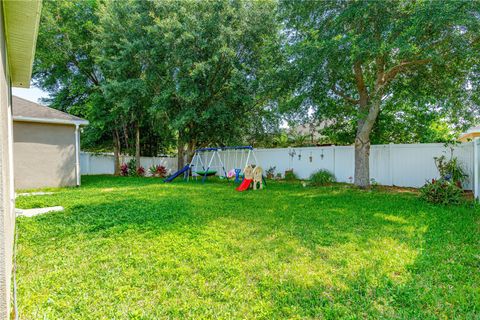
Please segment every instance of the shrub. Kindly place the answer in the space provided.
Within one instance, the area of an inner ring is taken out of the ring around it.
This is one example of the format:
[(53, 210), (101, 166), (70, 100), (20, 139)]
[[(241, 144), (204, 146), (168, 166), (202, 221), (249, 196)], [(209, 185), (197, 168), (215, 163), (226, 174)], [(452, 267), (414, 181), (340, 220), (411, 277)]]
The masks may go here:
[(144, 167), (140, 166), (136, 171), (137, 176), (145, 176), (145, 171)]
[(266, 175), (268, 179), (272, 179), (276, 176), (275, 175), (276, 166), (273, 166), (269, 167), (266, 171)]
[(434, 158), (435, 164), (437, 168), (441, 178), (448, 181), (451, 181), (461, 187), (463, 183), (467, 181), (468, 176), (465, 171), (465, 170), (459, 161), (456, 157), (451, 156), (450, 160), (447, 160), (443, 154), (442, 156)]
[(285, 180), (290, 181), (298, 180), (298, 178), (296, 174), (295, 174), (293, 170), (288, 170), (286, 171), (285, 172)]
[(128, 174), (129, 169), (127, 164), (123, 163), (120, 168), (120, 172), (121, 176), (127, 176)]
[(135, 158), (130, 159), (127, 164), (128, 170), (128, 175), (133, 176), (137, 175), (136, 161)]
[(432, 179), (432, 181), (428, 181), (420, 190), (422, 198), (428, 202), (436, 204), (447, 205), (458, 205), (464, 201), (463, 190), (460, 188), (451, 180), (439, 179), (438, 180)]
[(167, 169), (164, 166), (160, 165), (152, 165), (149, 169), (150, 174), (155, 177), (159, 177), (162, 178), (166, 177), (167, 173)]
[(327, 170), (322, 169), (313, 173), (310, 177), (310, 185), (315, 186), (322, 186), (336, 182), (336, 178), (335, 178), (334, 174)]

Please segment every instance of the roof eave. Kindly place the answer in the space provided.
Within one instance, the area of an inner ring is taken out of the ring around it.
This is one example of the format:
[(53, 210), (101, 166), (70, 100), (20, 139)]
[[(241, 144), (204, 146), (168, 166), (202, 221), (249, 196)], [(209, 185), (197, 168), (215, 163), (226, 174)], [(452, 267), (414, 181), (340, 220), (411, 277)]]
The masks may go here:
[(2, 1), (3, 5), (5, 35), (9, 68), (9, 72), (12, 86), (16, 87), (29, 88), (31, 78), (33, 62), (34, 58), (40, 18), (42, 2), (41, 0), (25, 0), (23, 1)]
[(52, 124), (62, 124), (80, 126), (84, 126), (89, 124), (89, 121), (85, 120), (74, 120), (56, 119), (40, 118), (30, 117), (18, 116), (14, 116), (12, 121), (25, 122), (45, 123)]

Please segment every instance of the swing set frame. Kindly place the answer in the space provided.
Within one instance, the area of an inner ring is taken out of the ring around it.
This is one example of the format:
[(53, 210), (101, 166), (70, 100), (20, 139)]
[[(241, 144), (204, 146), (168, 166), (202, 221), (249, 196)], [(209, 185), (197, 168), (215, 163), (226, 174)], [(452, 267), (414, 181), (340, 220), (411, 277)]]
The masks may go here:
[[(248, 150), (244, 167), (249, 163), (250, 158), (254, 158), (255, 164), (259, 164), (252, 146), (228, 146), (226, 147), (212, 147), (196, 149), (191, 161), (189, 165), (189, 169), (186, 173), (186, 180), (188, 181), (190, 176), (195, 177), (202, 176), (202, 183), (205, 182), (208, 176), (216, 174), (216, 171), (210, 170), (213, 168), (217, 168), (221, 169), (222, 174), (228, 181), (227, 171), (225, 168), (225, 160), (229, 160), (226, 153), (230, 153), (232, 150), (235, 151), (235, 165), (237, 162), (237, 150)], [(243, 162), (244, 154), (242, 152), (240, 162)], [(225, 151), (223, 161), (220, 154)], [(218, 161), (218, 165), (214, 165), (214, 161)], [(235, 169), (239, 169), (243, 171), (244, 168), (233, 168)], [(203, 155), (205, 155), (205, 159), (203, 159)]]

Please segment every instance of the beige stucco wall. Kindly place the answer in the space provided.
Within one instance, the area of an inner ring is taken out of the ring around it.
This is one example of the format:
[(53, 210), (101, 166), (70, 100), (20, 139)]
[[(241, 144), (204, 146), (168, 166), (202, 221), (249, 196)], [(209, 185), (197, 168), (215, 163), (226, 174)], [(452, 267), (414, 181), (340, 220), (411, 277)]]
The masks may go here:
[(11, 152), (12, 131), (11, 120), (11, 96), (8, 71), (6, 57), (3, 15), (0, 7), (0, 319), (9, 319), (10, 302), (13, 240), (15, 221), (12, 166), (11, 161), (12, 157)]
[(475, 138), (480, 137), (480, 132), (473, 132), (462, 135), (458, 140), (461, 142), (464, 142), (473, 141)]
[(75, 149), (75, 125), (70, 125), (50, 124), (14, 121), (13, 125), (14, 147), (14, 157), (15, 189), (29, 189), (45, 187), (76, 186)]

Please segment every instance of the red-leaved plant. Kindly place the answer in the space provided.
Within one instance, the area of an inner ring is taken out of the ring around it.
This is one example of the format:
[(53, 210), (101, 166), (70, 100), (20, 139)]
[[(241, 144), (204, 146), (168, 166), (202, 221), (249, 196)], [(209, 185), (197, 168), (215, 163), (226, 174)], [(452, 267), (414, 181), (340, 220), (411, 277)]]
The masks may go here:
[(164, 166), (160, 165), (152, 165), (149, 169), (150, 174), (155, 177), (159, 177), (162, 178), (166, 177), (167, 173), (167, 169)]
[(120, 172), (121, 176), (128, 176), (129, 169), (127, 164), (125, 163), (123, 163), (120, 168)]
[(145, 176), (145, 171), (144, 167), (140, 166), (137, 170), (137, 175), (140, 176)]

